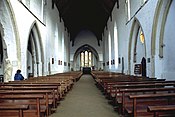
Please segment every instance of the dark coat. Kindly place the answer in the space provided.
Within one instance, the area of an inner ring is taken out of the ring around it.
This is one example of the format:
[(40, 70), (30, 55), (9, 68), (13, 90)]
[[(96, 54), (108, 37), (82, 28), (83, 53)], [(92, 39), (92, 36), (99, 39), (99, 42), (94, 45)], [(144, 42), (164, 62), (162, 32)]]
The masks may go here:
[(20, 73), (16, 73), (14, 77), (14, 80), (23, 80), (24, 78)]

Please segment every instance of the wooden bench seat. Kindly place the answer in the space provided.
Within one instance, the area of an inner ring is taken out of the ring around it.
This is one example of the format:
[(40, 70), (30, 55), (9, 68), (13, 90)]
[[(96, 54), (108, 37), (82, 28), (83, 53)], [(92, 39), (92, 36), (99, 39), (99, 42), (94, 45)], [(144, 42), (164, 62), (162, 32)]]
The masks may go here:
[[(15, 89), (11, 90), (11, 87), (10, 90), (6, 90), (9, 88), (5, 87), (1, 88), (3, 89), (7, 89), (4, 91), (0, 90), (0, 95), (4, 95), (2, 94), (9, 95), (15, 95), (13, 94), (17, 95), (16, 94), (20, 95), (24, 95), (28, 94), (32, 95), (39, 94), (43, 94), (45, 99), (42, 99), (40, 103), (43, 105), (46, 105), (47, 109), (46, 107), (47, 111), (47, 116), (49, 115), (50, 111), (51, 110), (53, 109), (51, 108), (56, 108), (57, 106), (57, 99), (55, 93), (55, 91), (54, 90), (58, 88), (54, 87), (47, 87), (48, 90), (44, 90), (43, 87), (37, 88), (35, 89), (34, 87), (31, 88), (30, 86), (29, 89), (22, 87), (15, 87)], [(32, 104), (31, 100), (30, 103), (31, 104)], [(33, 90), (30, 89), (34, 88)], [(21, 88), (20, 89), (20, 90), (17, 89)], [(18, 90), (15, 90), (16, 89)]]
[[(7, 113), (6, 115), (5, 112), (6, 110), (8, 114), (9, 112), (11, 115), (10, 111), (11, 113), (11, 110), (16, 110), (17, 112), (16, 117), (24, 117), (23, 111), (28, 109), (29, 107), (29, 105), (12, 105), (8, 104), (10, 105), (0, 105), (0, 115), (1, 117), (5, 116), (8, 117)], [(13, 116), (14, 117), (14, 113)]]
[[(159, 83), (153, 83), (149, 82), (151, 83), (141, 84), (143, 83), (139, 84), (141, 83), (136, 84), (132, 84), (132, 81), (131, 84), (123, 84), (119, 85), (121, 84), (115, 85), (112, 87), (115, 88), (116, 94), (115, 95), (116, 99), (119, 98), (121, 98), (121, 94), (119, 93), (122, 93), (118, 90), (123, 89), (132, 89), (147, 88), (160, 88), (163, 87), (161, 88), (166, 87), (168, 86), (169, 87), (174, 87), (175, 86), (175, 82), (171, 82)], [(137, 92), (136, 90), (135, 92)]]
[[(17, 101), (24, 100), (35, 100), (36, 102), (36, 106), (34, 107), (37, 107), (33, 110), (28, 109), (30, 110), (29, 111), (32, 111), (32, 114), (35, 114), (31, 116), (34, 116), (39, 117), (43, 114), (42, 111), (39, 110), (43, 108), (40, 108), (41, 104), (40, 106), (40, 99), (43, 99), (45, 97), (42, 95), (1, 95), (0, 98), (1, 101), (6, 100), (14, 100), (12, 101), (19, 100)], [(45, 107), (44, 114), (46, 112), (46, 108)], [(24, 110), (24, 115), (25, 115), (25, 111)], [(28, 114), (26, 114), (26, 115), (30, 115)], [(11, 104), (13, 103), (8, 103)], [(25, 110), (27, 111), (29, 110)], [(30, 108), (30, 105), (29, 106)], [(43, 107), (44, 109), (44, 106)]]
[[(65, 79), (64, 80), (55, 78), (52, 75), (52, 78), (48, 77), (34, 78), (27, 80), (19, 82), (20, 81), (16, 82), (4, 83), (4, 85), (3, 85), (0, 84), (0, 87), (9, 86), (19, 86), (16, 84), (21, 84), (20, 86), (26, 87), (33, 86), (33, 87), (37, 85), (38, 86), (39, 84), (40, 88), (42, 86), (58, 86), (59, 92), (58, 90), (59, 98), (63, 98), (64, 94), (65, 96), (69, 89), (70, 90), (72, 86), (72, 84), (74, 82), (69, 82), (69, 80)], [(70, 83), (67, 83), (68, 82)]]
[[(57, 74), (49, 76), (45, 76), (33, 78), (30, 78), (26, 80), (20, 81), (11, 81), (7, 83), (0, 83), (0, 100), (0, 105), (5, 106), (9, 104), (9, 103), (17, 105), (21, 104), (22, 105), (28, 104), (29, 105), (28, 110), (24, 110), (24, 117), (37, 117), (41, 116), (48, 117), (50, 114), (52, 109), (56, 108), (60, 100), (60, 98), (64, 98), (63, 97), (73, 87), (74, 83), (74, 82), (78, 80), (82, 74), (81, 72), (76, 72), (78, 73), (69, 73)], [(39, 103), (36, 99), (23, 97), (23, 98), (20, 96), (26, 96), (29, 95), (34, 96), (38, 95), (42, 95), (44, 97), (40, 98), (39, 99)], [(17, 114), (17, 112), (16, 110), (12, 110), (8, 109), (10, 110), (3, 110), (5, 113), (5, 111), (9, 111)], [(1, 99), (3, 96), (7, 97), (9, 96), (9, 98), (3, 99)], [(10, 97), (15, 96), (16, 96), (14, 99), (10, 98)], [(10, 113), (6, 113), (7, 115)]]
[[(132, 99), (133, 104), (132, 105), (131, 107), (133, 108), (127, 108), (127, 104), (125, 108), (129, 115), (135, 117), (139, 116), (139, 111), (146, 112), (144, 113), (146, 116), (147, 112), (147, 107), (151, 105), (155, 105), (153, 106), (157, 105), (155, 104), (162, 105), (160, 104), (165, 105), (170, 105), (168, 104), (172, 101), (173, 103), (175, 99), (174, 96), (175, 98), (175, 93), (161, 93), (156, 94), (149, 94), (133, 95), (129, 95), (129, 98)], [(160, 99), (161, 99), (165, 100), (164, 99), (167, 101), (163, 101), (161, 100), (160, 102)], [(148, 100), (147, 104), (146, 102), (145, 104), (147, 98)], [(149, 100), (153, 100), (152, 102)], [(146, 111), (145, 109), (146, 107)]]
[[(55, 83), (59, 83), (59, 87), (60, 91), (59, 90), (60, 94), (60, 98), (61, 98), (65, 95), (66, 95), (67, 92), (72, 88), (73, 84), (73, 82), (68, 78), (70, 77), (63, 78), (59, 78), (55, 76), (53, 76), (47, 77), (49, 76), (45, 77), (33, 78), (20, 82), (20, 84), (25, 83), (23, 84), (30, 83), (34, 84), (36, 83), (40, 84), (45, 83), (49, 83), (47, 84), (51, 83), (51, 84)], [(18, 83), (19, 81), (17, 82), (11, 82), (14, 83)]]
[[(140, 91), (138, 90), (136, 91), (135, 89), (149, 88), (153, 88), (166, 87), (166, 86), (170, 87), (174, 87), (175, 83), (175, 81), (166, 81), (168, 82), (162, 81), (144, 81), (128, 82), (122, 81), (122, 82), (106, 83), (106, 89), (105, 93), (104, 93), (108, 100), (109, 98), (110, 100), (110, 104), (114, 105), (117, 110), (118, 108), (118, 104), (120, 104), (121, 103), (122, 93), (120, 90), (121, 89), (132, 89), (130, 90), (134, 89), (133, 92), (141, 92), (141, 89)], [(129, 90), (128, 91), (129, 93)], [(120, 111), (121, 113), (121, 110)]]
[(160, 117), (164, 116), (169, 117), (174, 117), (175, 115), (175, 105), (159, 105), (157, 106), (148, 106), (147, 108), (149, 113), (150, 112), (154, 112), (154, 117), (159, 117), (162, 116)]
[[(19, 90), (17, 91), (7, 91), (3, 92), (5, 91), (0, 91), (0, 95), (5, 95), (3, 94), (8, 95), (27, 95), (25, 94), (29, 95), (27, 94), (34, 95), (43, 94), (44, 96), (44, 98), (42, 99), (40, 99), (40, 105), (42, 105), (46, 106), (47, 114), (48, 116), (49, 114), (49, 113), (51, 109), (52, 108), (56, 108), (54, 107), (55, 99), (53, 97), (49, 98), (49, 95), (53, 95), (52, 91), (53, 92), (54, 91), (48, 90)], [(0, 102), (1, 105), (4, 104), (12, 102), (13, 103), (18, 104), (22, 104), (29, 103), (31, 105), (36, 105), (36, 101), (34, 100), (29, 100), (31, 99), (25, 100), (24, 100), (20, 99), (22, 100), (17, 100), (15, 101), (11, 100), (5, 101), (2, 103)]]
[[(174, 83), (175, 85), (175, 81), (161, 81), (157, 80), (159, 81), (136, 81), (132, 82), (124, 81), (120, 81), (116, 82), (118, 81), (110, 82), (103, 83), (105, 84), (104, 89), (105, 94), (109, 97), (113, 97), (111, 98), (115, 97), (115, 95), (116, 89), (121, 88), (129, 87), (132, 88), (134, 86), (136, 85), (134, 84), (144, 84), (142, 85), (147, 84), (155, 84), (159, 85), (159, 83), (172, 83), (173, 84)], [(136, 87), (140, 87), (142, 86), (138, 86)], [(131, 85), (132, 83), (133, 85), (133, 86)], [(121, 85), (121, 86), (119, 86), (117, 85)], [(126, 85), (124, 86), (122, 86), (122, 85)], [(130, 85), (132, 86), (127, 86)]]
[(175, 90), (175, 88), (174, 87), (170, 88), (151, 88), (147, 87), (149, 88), (139, 88), (131, 89), (133, 88), (129, 89), (128, 88), (126, 89), (120, 89), (119, 88), (118, 93), (122, 95), (119, 96), (119, 94), (116, 98), (116, 101), (119, 106), (119, 107), (122, 111), (122, 113), (124, 113), (125, 105), (130, 103), (128, 102), (130, 101), (128, 97), (128, 95), (135, 94), (150, 94), (161, 93), (165, 93), (174, 92)]

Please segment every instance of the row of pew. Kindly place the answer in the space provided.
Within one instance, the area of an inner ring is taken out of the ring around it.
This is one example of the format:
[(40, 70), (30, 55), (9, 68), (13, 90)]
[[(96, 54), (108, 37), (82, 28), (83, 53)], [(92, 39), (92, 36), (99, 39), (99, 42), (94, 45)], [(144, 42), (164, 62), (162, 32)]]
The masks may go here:
[(175, 115), (175, 81), (169, 81), (165, 79), (150, 78), (146, 77), (138, 76), (126, 75), (119, 73), (115, 73), (99, 71), (92, 71), (92, 75), (95, 81), (98, 88), (102, 91), (105, 96), (109, 101), (109, 104), (113, 104), (114, 108), (118, 113), (120, 115), (124, 117), (174, 117)]
[(74, 84), (74, 82), (77, 82), (80, 78), (82, 74), (81, 72), (68, 72), (66, 73), (61, 73), (48, 76), (32, 77), (26, 80), (20, 81), (12, 81), (8, 82), (0, 83), (0, 117), (47, 117), (56, 111), (56, 109), (62, 99), (64, 99), (66, 95), (72, 88)]

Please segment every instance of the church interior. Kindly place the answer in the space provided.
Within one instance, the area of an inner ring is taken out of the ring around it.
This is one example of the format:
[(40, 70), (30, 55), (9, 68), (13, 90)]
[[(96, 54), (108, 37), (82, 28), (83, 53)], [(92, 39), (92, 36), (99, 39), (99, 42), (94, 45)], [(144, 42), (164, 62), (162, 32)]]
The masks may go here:
[(175, 66), (174, 62), (175, 58), (175, 47), (173, 43), (175, 43), (175, 12), (175, 0), (0, 0), (0, 117), (91, 117), (171, 117), (175, 117)]

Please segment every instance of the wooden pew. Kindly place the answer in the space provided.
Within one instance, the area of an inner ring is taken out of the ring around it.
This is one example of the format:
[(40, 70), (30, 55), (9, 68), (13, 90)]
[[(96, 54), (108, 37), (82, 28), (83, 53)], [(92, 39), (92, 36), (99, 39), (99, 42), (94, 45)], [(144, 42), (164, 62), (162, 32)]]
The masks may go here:
[[(118, 96), (118, 90), (128, 88), (132, 88), (131, 90), (135, 88), (140, 89), (138, 88), (154, 88), (154, 91), (150, 91), (152, 90), (146, 92), (152, 93), (151, 92), (154, 94), (155, 92), (164, 92), (166, 90), (171, 90), (169, 89), (164, 89), (163, 87), (167, 87), (168, 86), (173, 87), (170, 89), (174, 92), (175, 81), (165, 81), (165, 79), (147, 78), (138, 78), (138, 79), (134, 76), (130, 76), (133, 78), (127, 78), (122, 80), (122, 75), (116, 75), (112, 73), (113, 74), (107, 73), (93, 73), (92, 71), (92, 74), (97, 84), (105, 95), (108, 95), (112, 97), (112, 93), (117, 93), (114, 95), (117, 95), (116, 98), (120, 97), (120, 104), (122, 101), (122, 97), (121, 92)], [(144, 91), (138, 90), (138, 92), (136, 90), (130, 93), (144, 93)], [(124, 82), (127, 82), (127, 81), (129, 82), (124, 84)], [(159, 91), (157, 90), (159, 89), (161, 90)], [(137, 86), (134, 85), (136, 84)], [(162, 87), (162, 89), (159, 88), (161, 88)], [(137, 82), (139, 83), (136, 83)]]
[[(127, 81), (120, 81), (106, 82), (104, 84), (104, 92), (110, 97), (115, 97), (116, 87), (119, 88), (118, 85), (127, 85), (127, 86), (133, 84), (133, 85), (138, 84), (150, 84), (165, 83), (175, 83), (175, 81), (158, 81), (160, 80), (156, 81), (157, 80), (153, 81), (148, 81), (150, 80), (146, 81), (145, 80), (141, 81), (131, 81), (133, 82), (129, 81), (131, 82)], [(124, 87), (126, 86), (122, 86)]]
[[(41, 117), (40, 104), (40, 99), (43, 99), (45, 97), (42, 95), (2, 95), (1, 97), (0, 95), (0, 100), (3, 101), (7, 102), (9, 99), (10, 102), (10, 99), (13, 103), (15, 100), (21, 101), (19, 100), (29, 100), (29, 99), (37, 101), (36, 102), (36, 110), (33, 110), (32, 112), (37, 114), (36, 117)], [(24, 113), (27, 112), (28, 110), (24, 110)], [(31, 116), (31, 115), (26, 115), (24, 114), (24, 116)], [(32, 115), (32, 117), (36, 116), (34, 115), (36, 114), (32, 114)], [(32, 110), (30, 109), (29, 109), (30, 112)], [(6, 99), (7, 101), (5, 101)]]
[(61, 78), (56, 76), (44, 76), (36, 78), (34, 77), (27, 80), (19, 81), (14, 81), (9, 83), (12, 84), (17, 84), (15, 83), (20, 84), (18, 83), (23, 84), (43, 84), (41, 83), (45, 84), (49, 84), (52, 83), (50, 84), (58, 83), (59, 85), (59, 90), (60, 88), (59, 92), (60, 98), (64, 98), (62, 97), (65, 96), (68, 91), (69, 90), (71, 89), (73, 85), (73, 80), (72, 82), (69, 78), (69, 76), (63, 77), (62, 75)]
[[(33, 83), (31, 84), (38, 83), (59, 83), (60, 85), (60, 98), (63, 98), (64, 94), (65, 96), (67, 92), (69, 92), (67, 91), (71, 89), (73, 85), (73, 81), (70, 80), (69, 77), (64, 77), (60, 76), (62, 77), (60, 78), (56, 76), (46, 76), (48, 77), (44, 76), (43, 77), (33, 78), (27, 80), (21, 81), (20, 80), (21, 85), (23, 83)], [(17, 83), (20, 81), (14, 81), (11, 83)]]
[[(132, 103), (133, 103), (131, 107), (127, 106), (129, 107), (126, 107), (126, 109), (129, 115), (135, 117), (140, 116), (137, 114), (139, 114), (138, 112), (147, 112), (147, 107), (153, 105), (169, 105), (169, 102), (173, 100), (174, 103), (174, 101), (175, 93), (159, 93), (157, 94), (143, 94), (129, 95), (129, 98), (132, 99)], [(150, 115), (153, 113), (147, 113)], [(147, 103), (146, 100), (146, 99), (148, 99)], [(158, 103), (155, 102), (157, 101)], [(146, 111), (145, 110), (146, 107)], [(144, 114), (145, 116), (145, 113)]]
[[(19, 84), (21, 83), (16, 84), (12, 83), (13, 84), (6, 84), (8, 83), (1, 85), (0, 90), (1, 91), (5, 90), (8, 91), (15, 91), (17, 92), (12, 92), (13, 95), (13, 93), (16, 94), (21, 94), (19, 93), (24, 94), (45, 94), (45, 98), (48, 94), (49, 102), (47, 100), (46, 103), (48, 103), (46, 106), (47, 108), (47, 117), (49, 112), (50, 113), (51, 110), (52, 112), (56, 110), (55, 108), (57, 107), (57, 102), (58, 104), (60, 100), (59, 97), (59, 90), (58, 86), (60, 86), (56, 83), (46, 84), (41, 83), (33, 84)], [(1, 93), (6, 93), (6, 94), (9, 92), (0, 92)], [(48, 109), (48, 105), (49, 104), (50, 105)], [(48, 91), (43, 91), (46, 90)]]
[[(24, 95), (28, 94), (26, 95), (30, 94), (31, 95), (42, 94), (44, 95), (44, 99), (40, 100), (41, 101), (40, 103), (41, 105), (45, 105), (46, 107), (46, 116), (48, 117), (51, 112), (52, 109), (50, 108), (55, 108), (54, 101), (55, 103), (55, 97), (54, 97), (55, 95), (53, 90), (11, 90), (13, 91), (9, 90), (11, 91), (0, 91), (0, 96), (3, 95), (18, 95), (16, 94), (20, 95)], [(52, 97), (50, 100), (49, 95), (52, 95)], [(29, 103), (32, 104), (33, 104), (33, 102)], [(0, 103), (1, 105), (3, 104), (1, 103)], [(22, 104), (21, 101), (20, 103)], [(16, 104), (18, 104), (17, 102)]]
[[(9, 112), (7, 111), (9, 114), (11, 110), (16, 110), (18, 111), (18, 117), (24, 117), (23, 114), (24, 116), (23, 111), (23, 110), (27, 110), (29, 107), (29, 105), (12, 105), (8, 104), (10, 105), (0, 105), (0, 116), (3, 117), (4, 115), (3, 114), (3, 110), (10, 110)], [(9, 117), (7, 115), (4, 116)]]
[[(56, 102), (59, 101), (58, 93), (59, 95), (58, 91), (59, 93), (58, 88), (57, 86), (34, 86), (30, 87), (26, 86), (26, 87), (17, 86), (13, 87), (8, 86), (6, 87), (2, 87), (1, 86), (0, 91), (4, 91), (4, 90), (8, 91), (12, 90), (11, 91), (19, 90), (17, 91), (24, 90), (20, 92), (23, 93), (25, 93), (26, 90), (31, 90), (31, 92), (32, 94), (32, 90), (35, 94), (35, 90), (40, 90), (40, 92), (38, 91), (36, 91), (36, 93), (41, 93), (42, 90), (50, 90), (54, 91), (53, 95), (52, 99), (53, 97), (54, 104), (53, 102), (55, 108), (56, 106)], [(29, 94), (30, 92), (30, 91), (28, 92)], [(46, 93), (45, 91), (44, 93)]]
[[(135, 91), (135, 93), (140, 90), (136, 90), (136, 89), (143, 88), (155, 88), (166, 87), (166, 86), (170, 87), (174, 87), (175, 85), (175, 81), (166, 81), (168, 82), (163, 81), (159, 82), (158, 80), (157, 82), (155, 81), (151, 82), (145, 81), (142, 82), (132, 82), (125, 84), (121, 83), (121, 84), (114, 85), (113, 88), (115, 88), (116, 94), (115, 93), (116, 99), (116, 101), (118, 97), (118, 99), (122, 99), (121, 98), (122, 93), (118, 91), (120, 91), (120, 89), (132, 89), (130, 90)], [(145, 82), (145, 85), (144, 83)]]
[(150, 93), (148, 94), (163, 93), (174, 92), (175, 90), (175, 88), (173, 87), (169, 87), (171, 88), (144, 88), (128, 89), (119, 89), (119, 90), (118, 92), (122, 95), (117, 97), (116, 96), (116, 100), (119, 106), (122, 111), (122, 114), (124, 114), (125, 109), (126, 105), (130, 105), (128, 104), (132, 102), (128, 99), (128, 95), (133, 94), (133, 93), (136, 94), (145, 94)]
[[(2, 94), (5, 96), (10, 95), (10, 96), (14, 95), (18, 95), (19, 96), (24, 94), (26, 95), (31, 94), (29, 95), (43, 94), (45, 98), (46, 97), (48, 96), (45, 96), (49, 94), (46, 94), (52, 91), (47, 91), (45, 90), (49, 89), (48, 90), (52, 87), (54, 87), (56, 86), (57, 88), (52, 89), (58, 93), (54, 93), (58, 96), (55, 97), (58, 101), (58, 97), (59, 97), (60, 99), (61, 95), (65, 95), (71, 88), (73, 86), (73, 82), (77, 81), (81, 75), (82, 75), (80, 71), (80, 73), (72, 73), (60, 74), (52, 76), (39, 77), (35, 78), (30, 78), (26, 80), (20, 81), (12, 81), (8, 83), (0, 83), (0, 96)], [(46, 105), (47, 115), (48, 117), (48, 109)], [(0, 104), (5, 105), (8, 103), (1, 103)], [(51, 101), (47, 102), (46, 100), (46, 103), (48, 103)], [(24, 111), (25, 113), (28, 111)], [(51, 96), (53, 97), (55, 96)], [(56, 107), (55, 105), (54, 107)], [(5, 92), (7, 93), (4, 93)], [(45, 95), (44, 93), (45, 92)], [(40, 104), (41, 106), (41, 103)]]
[(82, 72), (68, 72), (64, 73), (60, 73), (52, 75), (49, 76), (57, 76), (61, 77), (59, 76), (63, 77), (67, 76), (71, 78), (70, 79), (74, 82), (77, 82), (80, 78), (82, 76)]
[[(38, 83), (40, 82), (35, 83), (29, 82), (31, 83), (23, 82), (24, 83), (20, 82), (19, 83), (9, 82), (11, 83), (6, 83), (0, 84), (0, 90), (3, 90), (3, 87), (19, 87), (19, 88), (15, 88), (18, 89), (20, 90), (20, 86), (21, 87), (27, 87), (31, 90), (36, 90), (34, 89), (39, 90), (43, 90), (41, 88), (48, 90), (50, 89), (51, 90), (55, 90), (55, 93), (56, 97), (54, 97), (58, 100), (59, 100), (60, 90), (61, 90), (60, 87), (60, 83)], [(33, 88), (29, 88), (32, 87), (39, 87), (39, 89)], [(13, 91), (14, 89), (14, 88), (12, 89)], [(24, 88), (26, 89), (28, 88)], [(4, 90), (6, 90), (5, 88)]]
[(163, 111), (164, 116), (169, 117), (174, 117), (175, 115), (175, 105), (160, 105), (158, 106), (148, 106), (148, 112), (154, 112), (154, 117), (159, 117), (159, 113), (161, 115)]
[(103, 90), (105, 90), (104, 93), (106, 95), (107, 99), (110, 99), (109, 103), (115, 106), (119, 106), (117, 104), (116, 98), (119, 98), (120, 100), (121, 94), (120, 92), (117, 92), (121, 89), (126, 89), (130, 88), (132, 89), (139, 88), (143, 88), (158, 87), (170, 86), (174, 86), (175, 85), (175, 81), (135, 81), (131, 82), (125, 81), (127, 82), (123, 81), (119, 82), (121, 81), (117, 82), (106, 83), (106, 88)]

